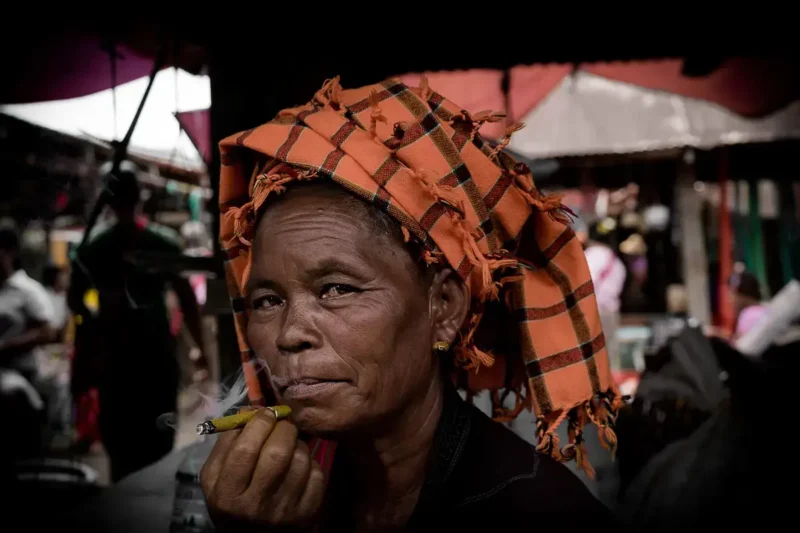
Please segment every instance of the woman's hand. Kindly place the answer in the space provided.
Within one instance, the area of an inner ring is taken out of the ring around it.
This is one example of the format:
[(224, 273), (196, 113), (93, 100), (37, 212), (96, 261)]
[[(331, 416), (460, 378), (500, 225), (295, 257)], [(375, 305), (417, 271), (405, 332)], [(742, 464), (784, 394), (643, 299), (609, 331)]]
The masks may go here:
[(218, 530), (258, 527), (312, 526), (318, 516), (325, 490), (324, 476), (320, 467), (311, 457), (307, 445), (297, 439), (298, 430), (289, 420), (277, 422), (273, 413), (267, 410), (256, 415), (243, 429), (221, 433), (200, 474), (200, 482), (208, 503), (209, 512)]

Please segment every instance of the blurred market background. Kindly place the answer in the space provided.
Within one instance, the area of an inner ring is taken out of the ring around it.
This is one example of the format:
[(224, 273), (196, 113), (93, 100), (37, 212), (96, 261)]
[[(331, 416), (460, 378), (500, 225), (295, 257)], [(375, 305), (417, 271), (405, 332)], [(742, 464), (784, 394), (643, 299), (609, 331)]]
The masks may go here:
[[(162, 507), (172, 509), (175, 472), (184, 457), (175, 453), (196, 444), (194, 426), (208, 415), (203, 396), (216, 394), (236, 374), (239, 360), (217, 242), (218, 139), (270, 119), (279, 108), (305, 101), (324, 80), (338, 74), (346, 88), (394, 76), (415, 85), (424, 72), (432, 88), (470, 110), (498, 110), (527, 127), (513, 136), (507, 150), (530, 166), (540, 190), (564, 195), (564, 201), (577, 215), (574, 228), (592, 245), (611, 253), (598, 254), (592, 271), (596, 287), (613, 280), (604, 314), (617, 384), (633, 403), (647, 362), (689, 324), (706, 331), (735, 332), (737, 312), (728, 281), (739, 272), (756, 279), (760, 301), (767, 302), (799, 274), (800, 188), (797, 155), (800, 144), (800, 66), (792, 57), (664, 54), (642, 49), (605, 55), (588, 45), (563, 54), (542, 43), (506, 47), (507, 53), (477, 51), (455, 57), (411, 53), (381, 61), (352, 62), (346, 51), (315, 51), (313, 57), (292, 49), (265, 60), (259, 36), (211, 37), (209, 30), (130, 22), (109, 31), (90, 25), (48, 28), (43, 38), (21, 44), (3, 40), (3, 60), (13, 73), (0, 87), (0, 220), (19, 235), (19, 267), (49, 293), (59, 336), (36, 348), (37, 371), (26, 387), (7, 375), (1, 383), (9, 395), (23, 392), (41, 424), (35, 441), (16, 457), (13, 476), (50, 492), (54, 506), (66, 509), (111, 489), (112, 479), (97, 420), (101, 408), (96, 385), (81, 358), (80, 331), (90, 318), (67, 310), (64, 282), (76, 267), (73, 262), (104, 186), (106, 173), (123, 158), (137, 178), (143, 218), (165, 229), (183, 251), (183, 256), (138, 264), (188, 279), (199, 307), (204, 347), (191, 337), (178, 296), (170, 291), (165, 301), (181, 374), (173, 453), (163, 463), (170, 481)], [(611, 506), (620, 498), (620, 476), (601, 464), (596, 481), (584, 480)], [(504, 136), (504, 123), (484, 125), (481, 134), (496, 143)], [(514, 422), (513, 429), (533, 441), (532, 417)], [(114, 219), (106, 209), (91, 224), (99, 232)], [(196, 379), (198, 347), (208, 362), (203, 379)], [(98, 304), (98, 295), (89, 290), (82, 296), (90, 313)], [(491, 400), (479, 397), (476, 402), (490, 412)]]

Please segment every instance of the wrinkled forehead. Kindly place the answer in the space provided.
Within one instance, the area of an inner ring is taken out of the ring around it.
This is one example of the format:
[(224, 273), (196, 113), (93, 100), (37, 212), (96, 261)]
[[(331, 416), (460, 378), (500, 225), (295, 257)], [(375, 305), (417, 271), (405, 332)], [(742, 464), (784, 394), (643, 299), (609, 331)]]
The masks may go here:
[(404, 242), (399, 225), (335, 184), (315, 183), (286, 188), (286, 192), (263, 207), (259, 212), (252, 250), (250, 276), (261, 277), (280, 261), (289, 262), (300, 271), (316, 270), (321, 264), (360, 265), (365, 269), (381, 270), (392, 278), (394, 274), (404, 278), (411, 272), (418, 278), (420, 271), (411, 251)]
[(325, 180), (301, 184), (296, 184), (288, 187), (286, 192), (268, 202), (260, 209), (256, 226), (256, 242), (267, 233), (277, 231), (287, 231), (283, 226), (293, 226), (302, 227), (302, 222), (333, 224), (331, 230), (342, 233), (353, 232), (359, 233), (359, 240), (368, 241), (390, 231), (389, 225), (382, 231), (376, 227), (377, 214), (372, 212), (373, 208), (353, 196), (334, 183)]

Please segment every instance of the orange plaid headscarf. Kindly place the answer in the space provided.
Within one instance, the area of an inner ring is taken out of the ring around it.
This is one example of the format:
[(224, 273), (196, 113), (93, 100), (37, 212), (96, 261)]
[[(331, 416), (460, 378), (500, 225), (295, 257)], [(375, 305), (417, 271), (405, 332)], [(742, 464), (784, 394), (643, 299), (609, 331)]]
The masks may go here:
[[(424, 261), (450, 265), (465, 282), (472, 296), (472, 308), (454, 352), (464, 377), (460, 382), (471, 391), (493, 390), (495, 420), (507, 422), (527, 406), (537, 414), (538, 449), (560, 460), (574, 459), (590, 472), (582, 444), (584, 423), (596, 422), (602, 442), (611, 448), (617, 442), (611, 426), (620, 400), (612, 379), (592, 282), (584, 255), (558, 197), (544, 197), (536, 188), (529, 170), (502, 151), (519, 125), (508, 126), (505, 137), (495, 148), (481, 138), (477, 130), (485, 123), (502, 121), (504, 115), (488, 112), (471, 114), (433, 91), (424, 79), (417, 89), (393, 79), (357, 89), (342, 90), (338, 78), (326, 82), (307, 105), (281, 111), (271, 122), (224, 139), (220, 144), (222, 159), (220, 190), (221, 239), (227, 253), (227, 279), (236, 317), (236, 326), (251, 402), (262, 405), (272, 399), (267, 380), (259, 373), (245, 335), (248, 314), (242, 292), (250, 267), (250, 248), (257, 213), (271, 195), (278, 194), (297, 180), (328, 178), (401, 223), (406, 240), (414, 239), (424, 248)], [(511, 320), (517, 322), (519, 354), (492, 353), (493, 346), (479, 346), (481, 320), (495, 301), (504, 303)], [(517, 401), (515, 409), (503, 409), (497, 390), (515, 390)], [(569, 420), (569, 443), (561, 448), (555, 429), (565, 419)]]

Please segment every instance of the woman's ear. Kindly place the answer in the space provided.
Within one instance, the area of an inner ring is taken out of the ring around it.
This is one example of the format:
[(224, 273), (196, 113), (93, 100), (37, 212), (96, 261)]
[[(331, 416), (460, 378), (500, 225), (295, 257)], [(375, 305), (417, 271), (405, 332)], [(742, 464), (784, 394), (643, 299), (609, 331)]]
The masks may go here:
[(436, 273), (431, 283), (430, 294), (431, 317), (433, 325), (433, 342), (443, 341), (452, 345), (461, 329), (470, 307), (470, 298), (469, 291), (465, 284), (452, 269), (446, 268)]

